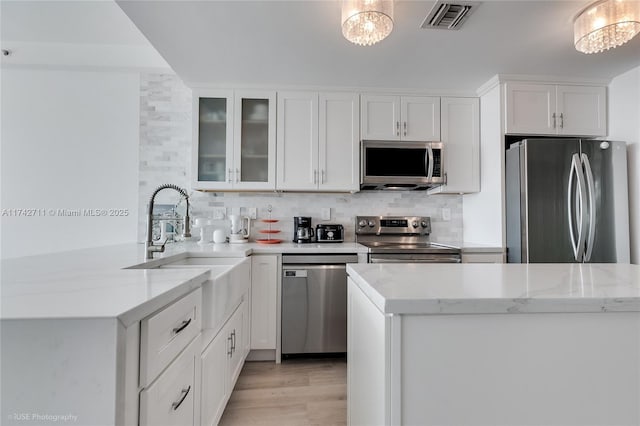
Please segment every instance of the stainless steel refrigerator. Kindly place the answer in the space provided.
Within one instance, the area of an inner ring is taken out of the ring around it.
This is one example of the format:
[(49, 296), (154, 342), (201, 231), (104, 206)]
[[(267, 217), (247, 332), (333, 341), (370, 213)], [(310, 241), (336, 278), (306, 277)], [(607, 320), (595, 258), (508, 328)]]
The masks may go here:
[(580, 139), (537, 139), (529, 138), (513, 144), (506, 150), (506, 216), (507, 258), (509, 263), (558, 263), (563, 262), (630, 263), (626, 144), (622, 142)]

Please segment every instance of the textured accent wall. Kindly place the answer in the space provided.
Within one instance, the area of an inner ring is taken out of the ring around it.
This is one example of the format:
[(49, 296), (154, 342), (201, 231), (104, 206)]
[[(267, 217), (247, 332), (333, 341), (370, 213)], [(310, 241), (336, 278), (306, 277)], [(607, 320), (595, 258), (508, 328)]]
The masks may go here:
[[(313, 224), (322, 223), (339, 223), (345, 226), (346, 240), (354, 240), (355, 215), (413, 215), (432, 216), (432, 241), (453, 242), (462, 240), (462, 197), (458, 195), (428, 195), (423, 192), (362, 192), (353, 194), (299, 193), (238, 193), (224, 192), (214, 193), (192, 192), (191, 187), (191, 91), (174, 75), (142, 74), (141, 79), (139, 212), (139, 240), (144, 242), (146, 204), (154, 188), (164, 183), (173, 183), (188, 189), (191, 194), (192, 216), (213, 218), (215, 208), (225, 208), (227, 214), (238, 213), (244, 214), (246, 208), (258, 208), (258, 219), (268, 217), (267, 206), (272, 205), (272, 218), (282, 220), (273, 227), (282, 230), (278, 237), (289, 241), (293, 235), (293, 216), (311, 216)], [(179, 200), (176, 192), (163, 191), (157, 198), (157, 203), (175, 203)], [(322, 208), (331, 208), (331, 219), (326, 221), (320, 220)], [(442, 221), (442, 208), (451, 209), (450, 221)], [(226, 220), (215, 220), (214, 227), (228, 227)], [(255, 231), (266, 226), (261, 223), (255, 223)], [(252, 232), (252, 239), (261, 237), (257, 232)]]

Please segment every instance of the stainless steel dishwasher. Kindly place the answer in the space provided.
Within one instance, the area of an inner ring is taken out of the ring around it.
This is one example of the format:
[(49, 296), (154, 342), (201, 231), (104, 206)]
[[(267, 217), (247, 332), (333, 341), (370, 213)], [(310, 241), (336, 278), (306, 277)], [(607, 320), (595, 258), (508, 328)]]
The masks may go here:
[(357, 263), (358, 259), (356, 254), (334, 254), (288, 255), (284, 254), (283, 259), (282, 304), (282, 355), (303, 354), (346, 353), (347, 305), (347, 286), (346, 263)]

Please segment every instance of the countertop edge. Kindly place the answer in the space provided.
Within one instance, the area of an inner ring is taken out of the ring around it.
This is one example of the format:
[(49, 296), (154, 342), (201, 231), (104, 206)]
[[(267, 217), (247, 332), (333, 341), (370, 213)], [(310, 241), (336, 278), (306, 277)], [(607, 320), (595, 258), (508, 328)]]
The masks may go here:
[[(550, 295), (546, 297), (514, 297), (494, 298), (482, 296), (450, 298), (436, 296), (429, 298), (418, 296), (410, 298), (406, 295), (395, 297), (387, 297), (377, 289), (375, 285), (381, 285), (392, 294), (393, 277), (388, 278), (390, 286), (382, 284), (371, 285), (366, 277), (358, 272), (359, 265), (347, 265), (348, 275), (373, 304), (385, 315), (435, 315), (458, 314), (510, 314), (563, 313), (605, 313), (640, 312), (640, 297), (637, 292), (628, 296), (609, 296), (605, 295), (590, 297), (560, 296)], [(381, 273), (385, 269), (383, 265), (378, 267), (377, 273)], [(364, 275), (369, 276), (372, 270)]]
[(131, 325), (162, 309), (172, 303), (185, 296), (200, 287), (209, 277), (210, 271), (205, 269), (194, 269), (193, 271), (196, 275), (192, 278), (182, 282), (169, 290), (126, 311), (118, 315), (117, 318), (126, 328)]

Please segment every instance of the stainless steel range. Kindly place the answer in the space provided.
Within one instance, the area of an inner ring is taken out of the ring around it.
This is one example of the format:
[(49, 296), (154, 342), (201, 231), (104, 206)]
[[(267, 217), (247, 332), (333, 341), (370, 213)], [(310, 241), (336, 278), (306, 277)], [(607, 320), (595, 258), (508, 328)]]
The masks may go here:
[(431, 222), (430, 217), (408, 216), (356, 216), (356, 242), (369, 248), (368, 263), (461, 263), (461, 250), (456, 247), (433, 243), (429, 242), (429, 235), (431, 231)]

